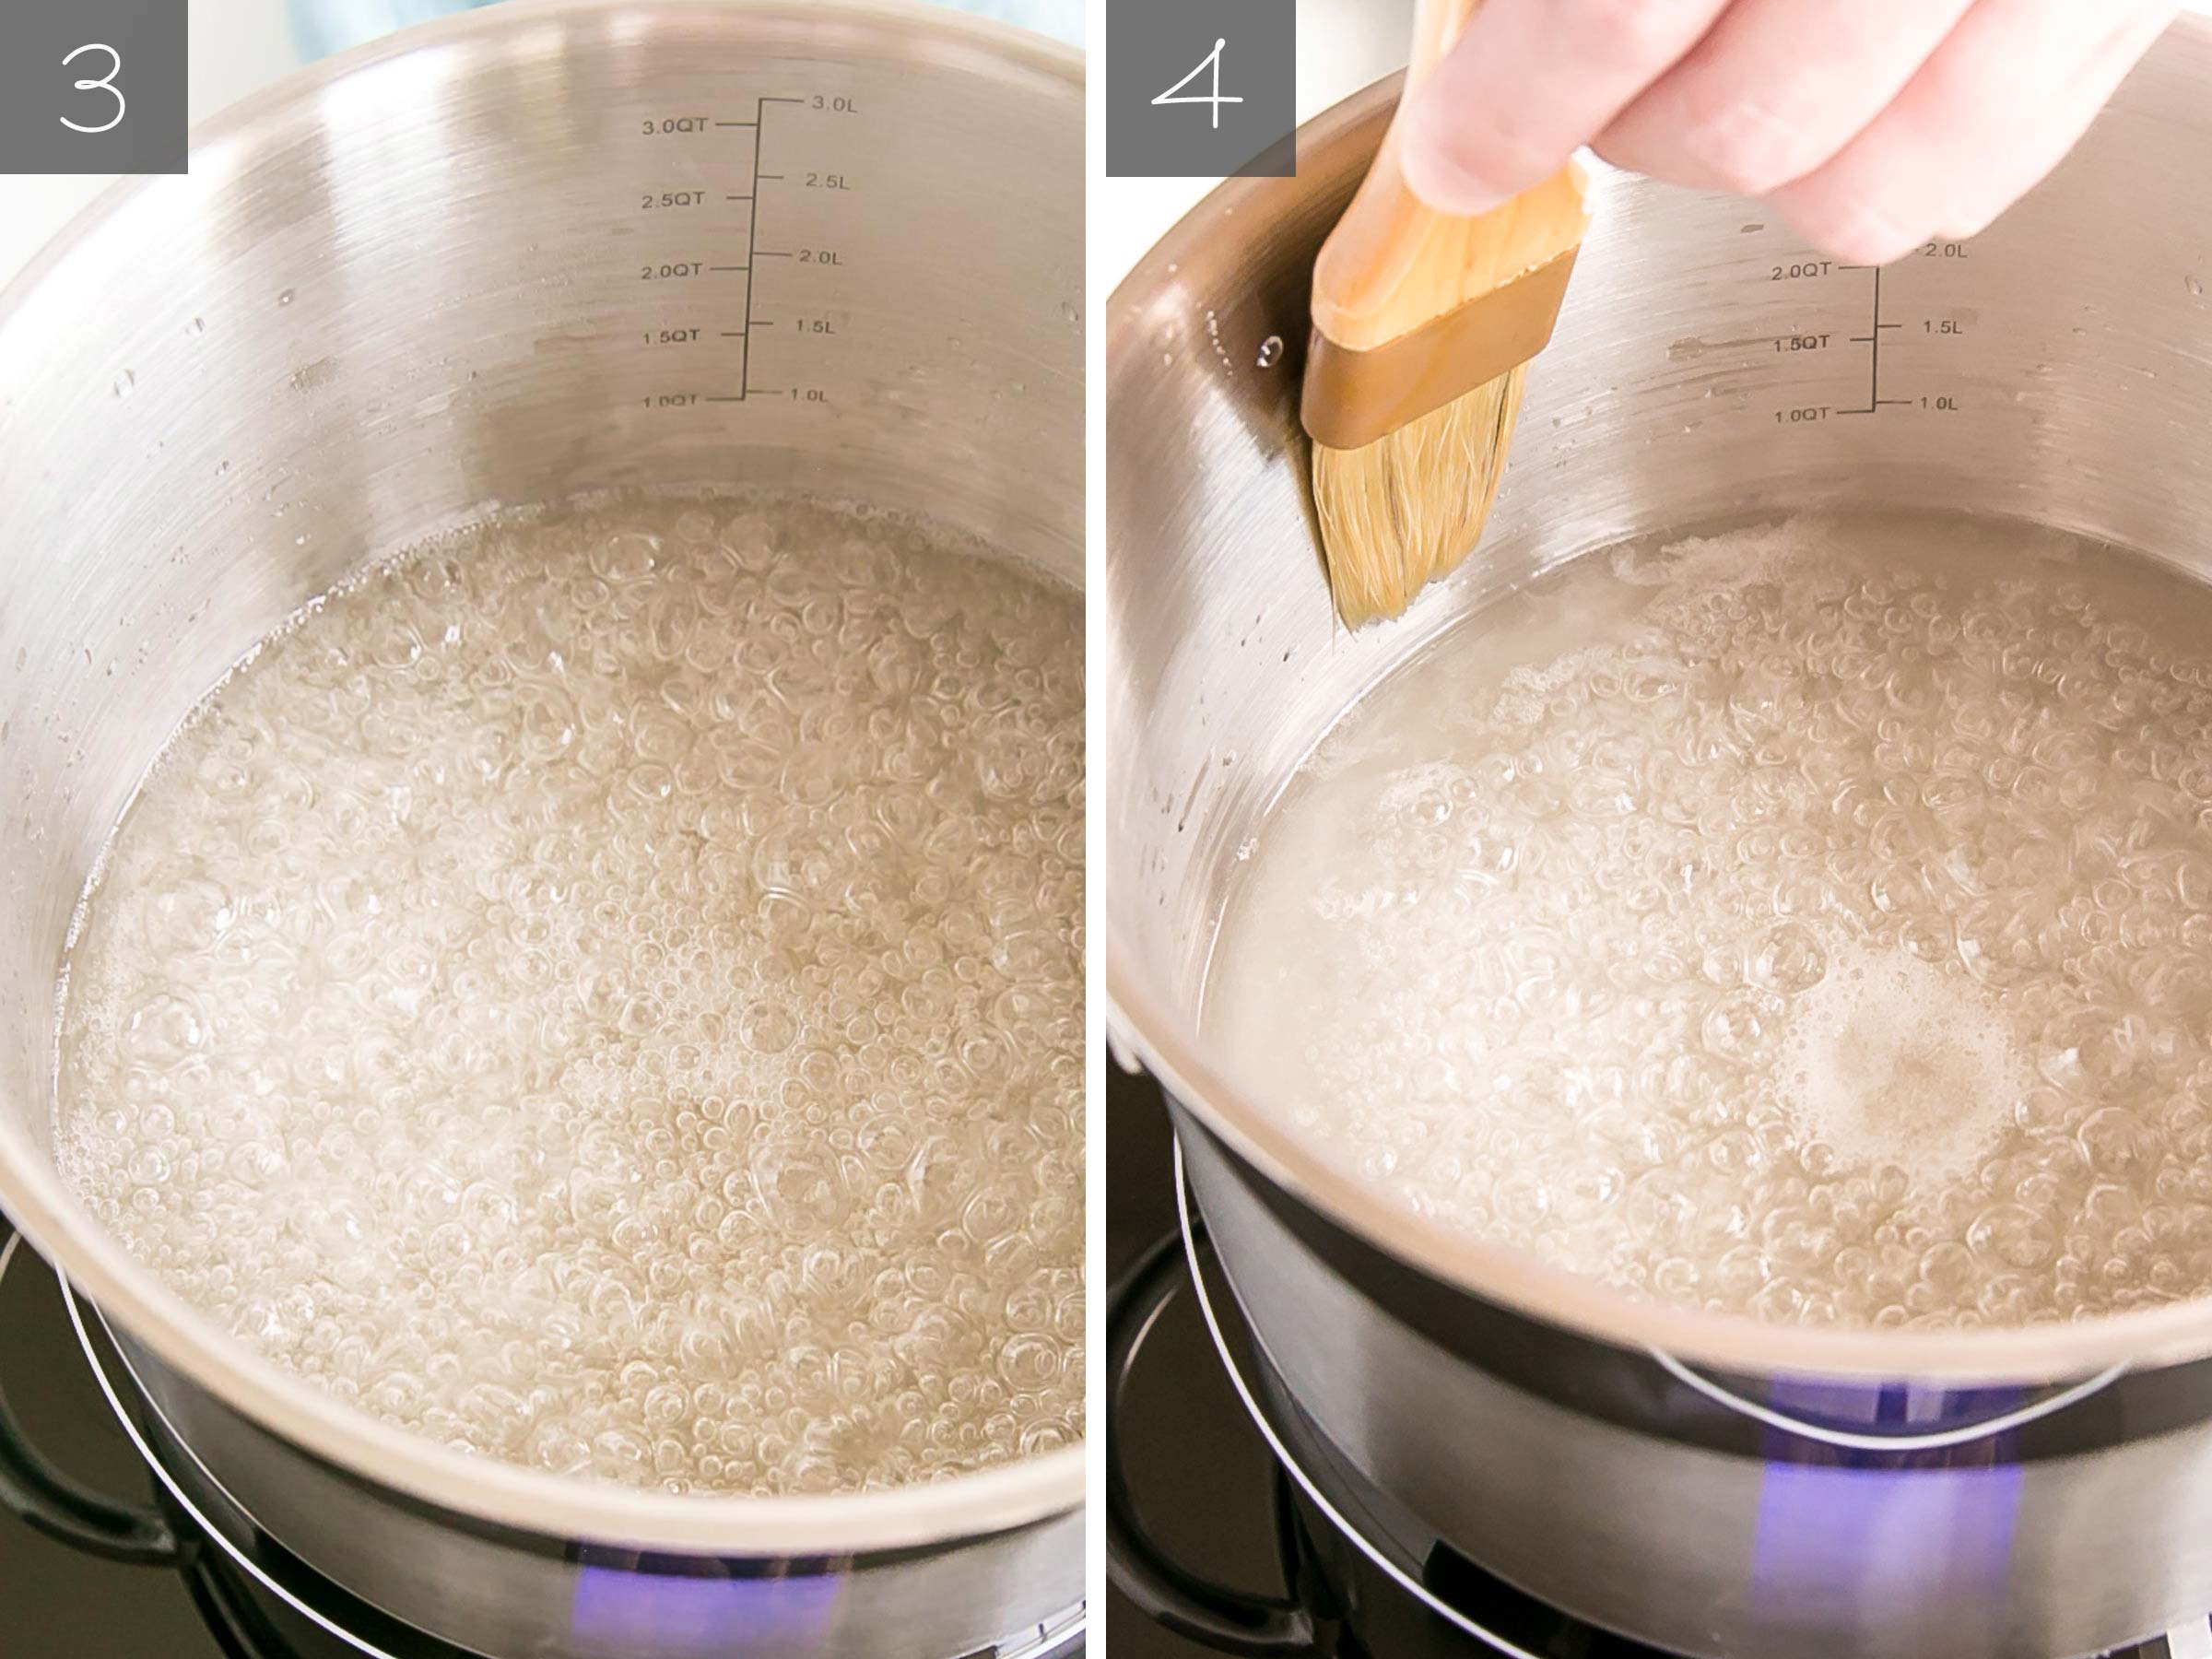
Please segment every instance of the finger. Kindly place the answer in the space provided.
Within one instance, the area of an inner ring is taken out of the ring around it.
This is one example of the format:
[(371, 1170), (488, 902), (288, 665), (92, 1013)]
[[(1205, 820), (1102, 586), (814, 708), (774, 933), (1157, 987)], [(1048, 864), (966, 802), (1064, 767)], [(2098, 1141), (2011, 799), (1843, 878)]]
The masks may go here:
[(1812, 171), (1835, 156), (1886, 109), (1957, 26), (1973, 0), (1747, 0), (1732, 7), (1691, 51), (1609, 124), (1595, 145), (1601, 156), (1621, 167), (1685, 185), (1759, 196)]
[(2137, 64), (2171, 23), (2180, 7), (2171, 2), (2123, 7), (2137, 15), (2118, 23), (2111, 35), (2082, 66), (2056, 106), (2038, 119), (2035, 112), (2024, 109), (2017, 142), (2003, 147), (2000, 161), (1979, 176), (1965, 178), (1949, 211), (1936, 225), (1939, 233), (1961, 237), (1976, 235), (2044, 179), (2075, 147)]
[(1402, 127), (1401, 165), (1412, 189), (1433, 207), (1457, 214), (1480, 213), (1550, 175), (1696, 44), (1726, 8), (1730, 0), (1488, 0), (1472, 16), (1457, 41), (1418, 89)]
[(1808, 241), (1855, 264), (1886, 264), (1930, 235), (1975, 233), (2048, 173), (2067, 152), (2173, 14), (2171, 0), (2108, 7), (2070, 0), (1980, 0), (1886, 112), (1827, 164), (1770, 195), (1770, 203)]

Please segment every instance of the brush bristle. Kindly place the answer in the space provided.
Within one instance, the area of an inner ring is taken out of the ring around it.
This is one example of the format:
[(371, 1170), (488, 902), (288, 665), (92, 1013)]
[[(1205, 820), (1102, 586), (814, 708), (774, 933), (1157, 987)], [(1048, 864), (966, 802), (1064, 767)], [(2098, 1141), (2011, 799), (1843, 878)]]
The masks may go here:
[(1458, 564), (1477, 543), (1495, 498), (1523, 394), (1524, 364), (1365, 447), (1347, 451), (1313, 445), (1312, 483), (1329, 579), (1336, 608), (1348, 627), (1399, 615), (1427, 582)]

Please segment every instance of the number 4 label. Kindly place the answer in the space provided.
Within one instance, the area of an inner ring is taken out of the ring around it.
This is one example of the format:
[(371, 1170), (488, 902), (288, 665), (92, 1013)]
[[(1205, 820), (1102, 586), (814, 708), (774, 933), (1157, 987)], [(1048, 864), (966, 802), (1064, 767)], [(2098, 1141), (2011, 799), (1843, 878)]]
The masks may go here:
[[(1177, 83), (1150, 100), (1153, 106), (1199, 104), (1211, 106), (1211, 124), (1214, 129), (1218, 130), (1220, 105), (1231, 103), (1241, 104), (1245, 100), (1240, 96), (1224, 96), (1219, 93), (1220, 65), (1225, 44), (1225, 39), (1217, 39), (1211, 52)], [(1205, 96), (1180, 96), (1202, 73), (1210, 72), (1208, 94)]]

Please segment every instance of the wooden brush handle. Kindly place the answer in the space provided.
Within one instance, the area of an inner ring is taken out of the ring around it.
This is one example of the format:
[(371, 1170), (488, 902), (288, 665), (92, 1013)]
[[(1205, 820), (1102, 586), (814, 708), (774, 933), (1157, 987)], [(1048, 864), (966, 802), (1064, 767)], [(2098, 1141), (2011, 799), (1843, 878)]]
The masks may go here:
[[(1586, 225), (1583, 174), (1578, 163), (1485, 214), (1467, 218), (1440, 213), (1422, 204), (1406, 185), (1397, 161), (1398, 126), (1394, 121), (1371, 171), (1316, 260), (1312, 307), (1314, 325), (1327, 339), (1348, 349), (1368, 350), (1401, 336), (1581, 244)], [(1481, 0), (1418, 0), (1412, 53), (1399, 110), (1406, 109), (1413, 90), (1447, 52)]]

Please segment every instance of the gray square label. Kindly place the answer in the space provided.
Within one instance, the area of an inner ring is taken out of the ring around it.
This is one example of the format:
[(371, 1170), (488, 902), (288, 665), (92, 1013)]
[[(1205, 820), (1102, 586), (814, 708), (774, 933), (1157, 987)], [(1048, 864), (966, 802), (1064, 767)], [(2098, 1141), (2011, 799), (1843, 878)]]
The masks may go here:
[(1296, 0), (1106, 0), (1106, 174), (1111, 177), (1291, 176), (1295, 173)]
[(185, 0), (0, 0), (0, 174), (182, 173), (186, 165), (187, 18)]

